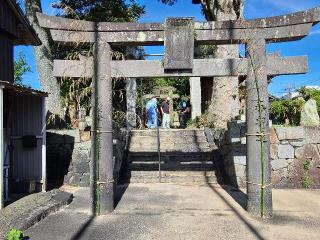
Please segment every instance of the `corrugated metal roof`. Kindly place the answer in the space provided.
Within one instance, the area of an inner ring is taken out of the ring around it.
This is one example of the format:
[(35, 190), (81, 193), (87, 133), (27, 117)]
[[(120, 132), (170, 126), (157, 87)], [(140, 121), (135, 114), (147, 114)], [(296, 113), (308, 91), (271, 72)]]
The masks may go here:
[(2, 86), (6, 89), (18, 94), (22, 94), (38, 96), (42, 96), (47, 97), (48, 95), (48, 93), (41, 91), (30, 88), (29, 88), (18, 86), (6, 81), (1, 81), (0, 79), (0, 86)]

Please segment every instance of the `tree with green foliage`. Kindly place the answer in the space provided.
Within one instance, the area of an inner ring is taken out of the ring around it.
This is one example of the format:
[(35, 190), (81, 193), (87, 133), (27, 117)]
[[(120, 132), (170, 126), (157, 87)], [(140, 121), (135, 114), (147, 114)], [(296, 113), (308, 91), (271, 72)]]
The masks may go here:
[[(99, 0), (95, 1), (75, 0), (59, 0), (52, 5), (59, 11), (58, 16), (89, 21), (102, 22), (136, 22), (145, 11), (144, 6), (139, 4), (136, 0), (132, 0), (128, 1), (124, 0)], [(60, 78), (61, 90), (60, 94), (63, 104), (67, 107), (70, 105), (74, 105), (78, 110), (80, 107), (86, 107), (89, 111), (91, 103), (92, 78), (86, 78), (72, 79), (68, 78)], [(81, 58), (93, 56), (93, 45), (78, 44), (77, 46), (69, 46), (54, 44), (53, 46), (55, 54), (53, 58), (61, 59), (78, 60)], [(120, 79), (114, 80), (113, 89), (114, 96), (113, 101), (114, 112), (124, 112), (126, 109), (125, 93), (126, 79)], [(134, 59), (138, 59), (142, 58), (143, 50), (141, 47), (118, 47), (112, 46), (113, 56), (113, 60)]]
[(271, 103), (270, 112), (270, 117), (273, 121), (273, 123), (283, 125), (281, 124), (290, 125), (299, 125), (300, 123), (300, 118), (302, 109), (305, 102), (304, 98), (298, 97), (300, 98), (290, 99), (286, 100), (282, 99), (274, 101)]
[(112, 22), (131, 22), (135, 21), (139, 19), (141, 15), (145, 13), (145, 8), (134, 0), (127, 1), (123, 0), (97, 0), (93, 1), (83, 0), (60, 0), (53, 4), (53, 7), (62, 10), (60, 16), (68, 18), (76, 18), (82, 20), (93, 21), (97, 22), (101, 21)]
[(14, 84), (18, 85), (19, 86), (25, 86), (23, 83), (23, 76), (28, 72), (32, 72), (30, 67), (27, 62), (26, 59), (25, 54), (24, 56), (23, 52), (19, 52), (18, 57), (15, 61), (14, 64)]

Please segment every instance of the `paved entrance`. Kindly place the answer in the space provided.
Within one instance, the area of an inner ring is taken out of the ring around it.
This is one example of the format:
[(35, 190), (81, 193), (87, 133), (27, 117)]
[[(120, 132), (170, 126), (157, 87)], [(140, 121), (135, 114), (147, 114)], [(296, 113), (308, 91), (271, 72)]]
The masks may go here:
[(89, 189), (80, 189), (75, 192), (75, 199), (69, 207), (50, 216), (26, 232), (32, 240), (95, 239), (167, 239), (241, 239), (245, 240), (254, 239), (316, 239), (320, 239), (320, 191), (288, 190), (274, 190), (274, 198), (275, 218), (267, 222), (263, 222), (249, 217), (236, 200), (241, 204), (245, 202), (245, 195), (241, 192), (224, 189), (217, 185), (213, 186), (194, 186), (166, 184), (132, 184), (119, 187), (117, 197), (121, 198), (114, 212), (110, 215), (97, 217), (93, 219), (88, 215), (89, 211), (87, 204), (89, 193)]

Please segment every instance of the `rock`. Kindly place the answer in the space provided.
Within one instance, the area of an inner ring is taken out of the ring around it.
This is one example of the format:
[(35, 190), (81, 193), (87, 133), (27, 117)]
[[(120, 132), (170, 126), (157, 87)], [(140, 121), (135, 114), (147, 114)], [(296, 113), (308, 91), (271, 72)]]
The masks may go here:
[(315, 100), (313, 99), (309, 99), (304, 105), (303, 109), (301, 113), (301, 117), (300, 124), (303, 126), (319, 126), (320, 124), (319, 113), (318, 115), (317, 109), (317, 105)]
[(273, 144), (278, 144), (279, 142), (279, 141), (275, 128), (270, 128), (270, 143)]
[(305, 127), (306, 137), (306, 142), (309, 143), (320, 143), (320, 128), (318, 127)]
[(289, 164), (293, 162), (293, 159), (275, 159), (277, 160), (272, 160), (271, 163), (272, 169), (275, 171), (288, 167)]
[(271, 144), (270, 147), (270, 155), (271, 159), (277, 159), (278, 157), (278, 146), (280, 145), (276, 144)]
[(0, 211), (0, 239), (4, 239), (4, 237), (9, 230), (13, 228), (16, 228), (23, 231), (29, 228), (52, 213), (53, 213), (59, 210), (70, 203), (72, 202), (73, 196), (71, 193), (64, 192), (56, 189), (48, 192), (43, 192), (29, 195), (20, 199), (9, 205), (5, 208)]
[(285, 159), (285, 158), (289, 159), (290, 158), (294, 158), (294, 149), (291, 145), (287, 144), (288, 145), (279, 145), (278, 148), (278, 157), (281, 159)]
[(317, 146), (312, 144), (308, 144), (296, 149), (295, 154), (296, 158), (301, 159), (307, 159), (305, 158), (319, 160), (320, 158)]
[(279, 128), (275, 128), (275, 130), (277, 134), (278, 138), (280, 141), (287, 140), (304, 139), (305, 137), (305, 131), (303, 127), (277, 127)]
[(300, 140), (302, 141), (289, 141), (290, 145), (292, 145), (294, 147), (300, 147), (306, 144), (306, 141), (304, 140)]
[(75, 173), (81, 173), (79, 174), (89, 173), (90, 171), (89, 163), (85, 162), (74, 162), (73, 165), (73, 169)]

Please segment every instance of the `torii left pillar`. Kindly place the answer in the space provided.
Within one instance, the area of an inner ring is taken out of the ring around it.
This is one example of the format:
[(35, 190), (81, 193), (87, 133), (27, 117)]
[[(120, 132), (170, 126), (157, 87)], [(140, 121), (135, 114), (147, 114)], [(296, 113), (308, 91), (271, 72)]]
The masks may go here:
[(272, 199), (271, 176), (269, 129), (269, 104), (267, 71), (266, 40), (257, 36), (254, 38), (247, 40), (246, 47), (247, 56), (249, 63), (249, 70), (246, 81), (247, 98), (246, 101), (247, 107), (246, 111), (247, 131), (247, 185), (247, 193), (248, 197), (247, 204), (247, 211), (253, 215), (268, 218), (272, 217)]
[(111, 67), (111, 49), (109, 44), (104, 40), (103, 33), (96, 33), (95, 54), (93, 93), (93, 105), (92, 148), (92, 161), (91, 184), (93, 200), (92, 210), (95, 215), (104, 215), (114, 211), (114, 190), (113, 167), (113, 142), (112, 119), (112, 90)]

